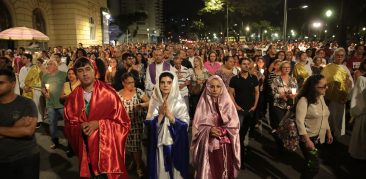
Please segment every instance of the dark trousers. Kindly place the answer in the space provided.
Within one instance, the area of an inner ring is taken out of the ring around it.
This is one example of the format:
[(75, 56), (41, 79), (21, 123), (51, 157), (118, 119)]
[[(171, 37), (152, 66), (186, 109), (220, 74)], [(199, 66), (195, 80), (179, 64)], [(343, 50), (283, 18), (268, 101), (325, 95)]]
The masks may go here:
[(190, 95), (189, 104), (190, 102), (190, 111), (189, 109), (191, 119), (193, 120), (195, 112), (198, 102), (200, 98), (200, 95)]
[(0, 160), (0, 172), (1, 178), (18, 179), (39, 179), (40, 163), (40, 153), (38, 153), (12, 162), (3, 163), (2, 164)]
[[(272, 105), (270, 109), (270, 120), (272, 129), (276, 129), (278, 128), (281, 121), (285, 114), (286, 114), (287, 110), (288, 109), (282, 109)], [(272, 135), (274, 139), (277, 146), (278, 152), (281, 153), (284, 151), (283, 143), (279, 137), (278, 136), (277, 132), (273, 132)]]
[(253, 122), (253, 112), (250, 112), (246, 110), (247, 111), (238, 111), (238, 113), (240, 124), (240, 132), (239, 130), (240, 140), (241, 148), (244, 149), (244, 141), (247, 131), (248, 133), (249, 128)]
[[(315, 152), (310, 150), (307, 148), (306, 149), (306, 145), (304, 141), (300, 140), (299, 145), (302, 152), (304, 156), (305, 160), (305, 169), (302, 173), (300, 177), (305, 179), (312, 178), (318, 173), (320, 165), (319, 158), (319, 151)], [(320, 149), (320, 144), (316, 142), (316, 141), (318, 137), (316, 136), (314, 137), (310, 137), (310, 139), (314, 144), (316, 148), (316, 149)]]

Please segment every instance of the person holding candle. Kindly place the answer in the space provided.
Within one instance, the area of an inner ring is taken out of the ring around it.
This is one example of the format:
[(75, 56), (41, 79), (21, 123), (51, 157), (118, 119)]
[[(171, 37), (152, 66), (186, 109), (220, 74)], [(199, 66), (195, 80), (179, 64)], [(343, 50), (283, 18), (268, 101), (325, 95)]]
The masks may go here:
[(65, 107), (65, 135), (69, 142), (73, 150), (79, 158), (80, 172), (80, 178), (117, 179), (123, 179), (128, 177), (125, 166), (125, 152), (127, 135), (131, 125), (130, 120), (119, 96), (113, 88), (109, 85), (96, 79), (96, 67), (91, 60), (84, 57), (77, 59), (74, 65), (74, 70), (81, 84), (69, 95), (70, 100), (66, 100)]
[(114, 78), (117, 70), (116, 66), (117, 68), (117, 62), (116, 58), (110, 58), (109, 60), (109, 64), (108, 69), (105, 76), (105, 82), (108, 84), (113, 84), (114, 82)]
[(274, 98), (273, 108), (272, 110), (273, 114), (271, 117), (271, 121), (272, 133), (278, 146), (279, 153), (283, 152), (283, 146), (281, 141), (278, 137), (277, 134), (277, 129), (279, 125), (279, 124), (286, 113), (288, 109), (292, 108), (294, 105), (294, 101), (296, 94), (296, 89), (299, 87), (295, 78), (289, 75), (289, 74), (291, 70), (291, 66), (290, 62), (286, 61), (285, 61), (280, 64), (280, 67), (281, 75), (273, 79), (271, 86)]
[(49, 127), (50, 131), (51, 139), (53, 143), (50, 147), (51, 149), (55, 149), (59, 146), (58, 133), (57, 124), (59, 119), (63, 119), (64, 115), (64, 111), (63, 106), (60, 102), (61, 91), (66, 80), (67, 73), (58, 70), (58, 65), (56, 60), (50, 59), (47, 63), (47, 69), (48, 73), (44, 74), (42, 78), (41, 84), (42, 88), (42, 93), (46, 98), (46, 106), (48, 113)]

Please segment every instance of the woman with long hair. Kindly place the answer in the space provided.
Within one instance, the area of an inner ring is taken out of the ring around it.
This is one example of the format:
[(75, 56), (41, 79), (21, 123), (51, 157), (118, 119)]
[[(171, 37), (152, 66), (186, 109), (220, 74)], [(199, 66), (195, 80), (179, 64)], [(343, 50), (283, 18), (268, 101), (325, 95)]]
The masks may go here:
[(114, 79), (117, 69), (117, 59), (115, 58), (110, 58), (109, 60), (109, 64), (108, 69), (105, 76), (105, 82), (109, 84), (113, 84), (114, 83)]
[(205, 69), (203, 65), (203, 61), (201, 57), (197, 56), (194, 59), (194, 65), (193, 63), (194, 69), (193, 67), (192, 74), (191, 83), (189, 87), (192, 107), (191, 114), (194, 114), (195, 109), (204, 86), (208, 77), (208, 73), (206, 69)]
[(192, 126), (192, 140), (191, 149), (192, 155), (191, 157), (193, 165), (196, 170), (195, 174), (195, 178), (206, 179), (237, 178), (240, 168), (240, 150), (239, 127), (240, 127), (239, 120), (235, 105), (231, 99), (222, 79), (219, 76), (215, 75), (209, 78), (205, 88), (198, 104)]
[(300, 143), (300, 147), (305, 158), (305, 163), (306, 169), (303, 174), (306, 178), (310, 178), (316, 175), (319, 169), (318, 154), (317, 156), (319, 146), (325, 142), (325, 141), (329, 144), (333, 143), (333, 139), (329, 125), (328, 118), (330, 113), (324, 99), (324, 96), (328, 87), (326, 79), (321, 75), (313, 75), (308, 78), (305, 82), (300, 92), (297, 97), (298, 101), (296, 107), (296, 123), (298, 130), (300, 137), (301, 135)]
[(219, 62), (217, 62), (217, 53), (213, 51), (209, 53), (208, 62), (207, 60), (204, 64), (204, 67), (209, 71), (207, 72), (211, 75), (214, 75), (216, 72), (221, 66)]
[(215, 72), (215, 74), (219, 76), (224, 81), (226, 89), (228, 86), (229, 88), (229, 83), (231, 78), (237, 74), (238, 74), (238, 70), (235, 68), (234, 63), (234, 58), (230, 56), (225, 56), (223, 59), (223, 64), (220, 69)]

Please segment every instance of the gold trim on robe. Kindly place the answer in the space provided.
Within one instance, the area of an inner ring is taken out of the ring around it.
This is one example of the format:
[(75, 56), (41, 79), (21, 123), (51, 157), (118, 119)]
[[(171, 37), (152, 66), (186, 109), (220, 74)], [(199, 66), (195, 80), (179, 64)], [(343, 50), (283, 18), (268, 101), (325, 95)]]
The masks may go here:
[(296, 79), (302, 78), (304, 80), (308, 78), (309, 76), (309, 74), (305, 67), (305, 65), (301, 63), (296, 63), (294, 67), (294, 69), (293, 74)]
[(30, 87), (32, 90), (29, 92), (23, 92), (23, 96), (28, 98), (33, 99), (33, 90), (36, 88), (41, 88), (41, 75), (42, 71), (41, 70), (37, 65), (33, 65), (29, 71), (26, 77), (24, 82), (25, 86), (26, 87)]
[(347, 99), (349, 89), (348, 88), (346, 82), (349, 77), (349, 76), (346, 70), (341, 67), (340, 65), (332, 63), (333, 64), (329, 64), (322, 70), (321, 74), (324, 76), (328, 83), (328, 89), (326, 93), (325, 98), (332, 101), (336, 101), (342, 103)]

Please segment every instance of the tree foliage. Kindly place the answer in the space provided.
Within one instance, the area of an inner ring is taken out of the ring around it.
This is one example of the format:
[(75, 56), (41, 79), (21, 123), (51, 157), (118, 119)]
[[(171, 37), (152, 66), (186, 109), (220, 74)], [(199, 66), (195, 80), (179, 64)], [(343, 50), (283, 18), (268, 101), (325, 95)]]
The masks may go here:
[[(147, 14), (144, 12), (133, 12), (135, 13), (121, 14), (112, 21), (112, 24), (118, 25), (120, 29), (123, 32), (125, 32), (130, 29), (127, 28), (137, 22), (146, 20), (147, 18)], [(133, 31), (133, 36), (135, 36), (137, 32), (137, 31), (139, 28), (137, 24), (136, 27)]]
[(231, 12), (237, 12), (241, 14), (243, 16), (261, 16), (267, 11), (273, 10), (281, 1), (282, 0), (270, 0), (272, 1), (266, 0), (204, 0), (205, 2), (205, 6), (201, 11), (201, 13), (215, 13), (226, 10), (224, 9), (225, 4), (226, 4)]

